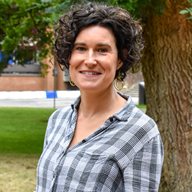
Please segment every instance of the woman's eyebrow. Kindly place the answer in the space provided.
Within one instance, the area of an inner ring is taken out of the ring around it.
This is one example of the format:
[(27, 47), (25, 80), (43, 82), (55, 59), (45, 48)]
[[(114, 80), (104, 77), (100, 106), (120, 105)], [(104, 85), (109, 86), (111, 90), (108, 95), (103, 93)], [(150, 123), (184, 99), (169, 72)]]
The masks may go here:
[[(111, 45), (108, 43), (107, 43), (100, 42), (95, 45), (98, 47), (106, 47), (111, 49)], [(80, 46), (87, 46), (87, 44), (83, 42), (75, 42), (73, 47)]]
[(111, 45), (107, 43), (98, 43), (97, 46), (102, 46), (111, 47)]
[(86, 44), (82, 42), (78, 42), (74, 43), (74, 47), (75, 46), (79, 45), (78, 46), (80, 45), (85, 46)]

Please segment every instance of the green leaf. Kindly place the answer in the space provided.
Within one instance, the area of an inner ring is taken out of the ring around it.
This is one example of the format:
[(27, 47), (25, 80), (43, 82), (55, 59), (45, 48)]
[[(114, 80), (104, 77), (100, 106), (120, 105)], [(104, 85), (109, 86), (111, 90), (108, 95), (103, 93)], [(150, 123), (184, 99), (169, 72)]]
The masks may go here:
[(182, 10), (178, 13), (183, 14), (187, 14), (191, 12), (187, 9), (183, 10)]

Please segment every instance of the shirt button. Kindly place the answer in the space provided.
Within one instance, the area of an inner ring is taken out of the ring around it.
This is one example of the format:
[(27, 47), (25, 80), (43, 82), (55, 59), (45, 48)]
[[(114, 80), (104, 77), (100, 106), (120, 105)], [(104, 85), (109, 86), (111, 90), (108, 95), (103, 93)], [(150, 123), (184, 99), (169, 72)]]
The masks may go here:
[(109, 118), (110, 122), (112, 122), (116, 119), (113, 117), (111, 117)]

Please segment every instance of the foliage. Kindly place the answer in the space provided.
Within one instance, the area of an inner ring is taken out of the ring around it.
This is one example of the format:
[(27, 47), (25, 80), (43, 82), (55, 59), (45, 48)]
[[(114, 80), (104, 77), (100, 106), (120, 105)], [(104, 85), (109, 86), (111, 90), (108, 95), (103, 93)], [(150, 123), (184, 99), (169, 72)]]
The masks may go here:
[(189, 15), (188, 19), (192, 19), (192, 0), (188, 0), (188, 2), (190, 6), (191, 7), (186, 7), (185, 9), (180, 11), (180, 14), (187, 15)]
[(4, 60), (3, 58), (2, 63), (7, 63), (8, 55), (13, 54), (16, 58), (17, 62), (21, 64), (25, 62), (25, 57), (28, 52), (33, 51), (37, 54), (40, 61), (48, 55), (51, 51), (52, 44), (53, 38), (53, 25), (54, 21), (58, 16), (59, 9), (65, 10), (69, 3), (69, 1), (61, 2), (61, 0), (29, 0), (25, 1), (21, 0), (1, 0), (0, 5), (0, 43), (1, 41), (0, 49), (5, 55)]

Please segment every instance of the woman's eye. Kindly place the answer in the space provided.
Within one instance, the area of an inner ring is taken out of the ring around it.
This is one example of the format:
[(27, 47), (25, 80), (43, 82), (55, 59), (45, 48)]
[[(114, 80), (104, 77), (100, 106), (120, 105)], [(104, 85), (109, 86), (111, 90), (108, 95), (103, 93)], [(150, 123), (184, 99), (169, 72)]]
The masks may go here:
[(98, 51), (100, 53), (106, 53), (108, 51), (107, 48), (99, 48)]
[(81, 51), (85, 51), (87, 49), (84, 47), (76, 47), (75, 50)]

